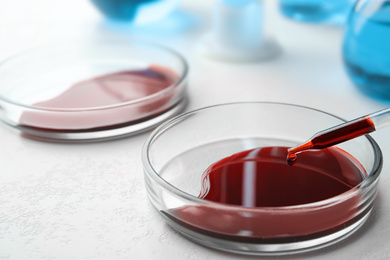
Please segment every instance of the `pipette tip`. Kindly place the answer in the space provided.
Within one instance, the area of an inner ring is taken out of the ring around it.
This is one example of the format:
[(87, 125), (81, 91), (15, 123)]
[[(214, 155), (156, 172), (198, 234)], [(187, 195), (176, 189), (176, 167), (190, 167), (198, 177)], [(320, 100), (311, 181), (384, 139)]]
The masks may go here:
[(287, 163), (292, 166), (293, 165), (294, 165), (297, 159), (297, 154), (313, 148), (313, 144), (311, 140), (297, 146), (290, 148), (286, 151), (288, 152), (287, 159)]

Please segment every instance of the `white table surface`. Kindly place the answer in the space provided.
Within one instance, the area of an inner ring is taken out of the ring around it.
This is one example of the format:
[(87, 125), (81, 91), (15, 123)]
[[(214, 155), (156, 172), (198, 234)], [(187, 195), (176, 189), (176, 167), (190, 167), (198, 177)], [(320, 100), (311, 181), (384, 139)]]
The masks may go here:
[[(0, 259), (220, 259), (249, 259), (240, 256), (223, 253), (203, 247), (187, 240), (170, 228), (152, 207), (145, 191), (140, 153), (144, 142), (150, 133), (146, 133), (124, 139), (99, 143), (83, 144), (60, 144), (40, 142), (21, 137), (19, 133), (1, 123), (0, 128)], [(188, 88), (190, 100), (187, 111), (213, 104), (237, 101), (280, 101), (311, 106), (349, 119), (384, 108), (388, 105), (366, 97), (356, 90), (344, 72), (340, 52), (343, 32), (341, 28), (309, 25), (293, 22), (284, 18), (279, 14), (276, 1), (266, 1), (266, 28), (279, 42), (284, 52), (276, 59), (262, 63), (231, 63), (214, 60), (198, 55), (195, 47), (201, 36), (209, 30), (213, 1), (201, 0), (183, 0), (179, 12), (172, 18), (160, 23), (158, 27), (144, 27), (136, 29), (126, 26), (114, 26), (106, 22), (87, 0), (2, 0), (0, 4), (0, 60), (31, 47), (73, 39), (91, 39), (113, 37), (125, 40), (130, 37), (142, 38), (162, 43), (177, 50), (188, 59), (190, 66), (189, 84)], [(308, 254), (288, 257), (292, 259), (390, 259), (390, 253), (390, 175), (390, 140), (389, 129), (384, 129), (372, 135), (381, 146), (384, 156), (384, 165), (379, 194), (373, 213), (366, 224), (357, 235), (331, 248)], [(177, 24), (170, 29), (169, 24)]]

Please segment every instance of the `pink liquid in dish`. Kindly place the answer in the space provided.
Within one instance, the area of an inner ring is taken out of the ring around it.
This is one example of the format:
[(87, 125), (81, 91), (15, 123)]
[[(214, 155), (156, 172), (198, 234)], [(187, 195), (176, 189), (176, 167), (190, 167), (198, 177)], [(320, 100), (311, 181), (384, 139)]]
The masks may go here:
[(178, 76), (171, 70), (160, 66), (152, 66), (145, 69), (123, 71), (112, 73), (81, 81), (71, 86), (59, 95), (47, 100), (36, 103), (32, 106), (42, 109), (27, 110), (23, 113), (20, 119), (20, 125), (27, 127), (42, 128), (46, 131), (67, 130), (73, 130), (97, 128), (109, 128), (124, 124), (131, 124), (157, 115), (172, 107), (173, 100), (178, 90), (175, 88), (175, 84), (178, 80)]

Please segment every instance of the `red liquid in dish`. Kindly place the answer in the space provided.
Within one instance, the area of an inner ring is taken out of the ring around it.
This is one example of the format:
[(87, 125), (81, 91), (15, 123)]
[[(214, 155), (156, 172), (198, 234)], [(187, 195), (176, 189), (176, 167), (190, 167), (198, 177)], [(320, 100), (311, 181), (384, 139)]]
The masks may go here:
[(330, 149), (318, 152), (311, 152), (302, 155), (298, 163), (292, 168), (286, 163), (287, 147), (265, 147), (238, 153), (224, 159), (210, 166), (202, 176), (202, 190), (199, 197), (204, 199), (222, 203), (238, 205), (246, 207), (277, 207), (298, 205), (315, 202), (333, 197), (347, 191), (362, 181), (361, 168), (357, 166), (357, 162), (351, 159), (338, 149)]
[[(295, 237), (315, 237), (335, 229), (342, 228), (345, 223), (359, 214), (356, 209), (359, 200), (358, 196), (352, 196), (336, 204), (330, 204), (322, 206), (313, 206), (305, 211), (294, 206), (316, 202), (328, 199), (348, 191), (360, 183), (363, 179), (364, 170), (357, 160), (342, 150), (334, 147), (327, 149), (301, 154), (295, 166), (291, 167), (286, 163), (287, 147), (265, 147), (238, 153), (217, 162), (209, 167), (202, 176), (202, 189), (199, 198), (219, 203), (223, 205), (201, 206), (189, 206), (169, 211), (173, 220), (192, 229), (214, 236), (223, 238), (256, 239), (281, 239)], [(234, 209), (224, 207), (223, 204), (236, 205), (241, 207)], [(277, 207), (293, 206), (288, 208)]]
[(339, 127), (335, 127), (331, 129), (320, 132), (313, 136), (309, 141), (305, 143), (300, 146), (290, 149), (288, 154), (287, 159), (288, 164), (293, 165), (297, 159), (296, 152), (304, 151), (310, 149), (323, 149), (340, 143), (363, 135), (368, 134), (376, 130), (373, 122), (370, 117), (366, 116), (352, 121)]
[[(20, 120), (20, 124), (25, 126), (57, 130), (73, 130), (106, 127), (130, 123), (144, 118), (153, 116), (166, 110), (172, 106), (171, 101), (177, 90), (174, 88), (168, 88), (178, 80), (177, 75), (168, 69), (157, 66), (153, 66), (146, 69), (138, 70), (123, 71), (104, 75), (76, 83), (62, 93), (51, 99), (34, 104), (35, 107), (46, 109), (45, 111), (30, 111), (24, 112)], [(125, 103), (148, 97), (156, 93), (160, 93), (158, 97), (135, 104), (127, 104)], [(62, 110), (75, 109), (80, 110), (75, 112), (67, 111)], [(100, 107), (106, 107), (113, 106), (109, 108), (99, 109), (90, 109)]]

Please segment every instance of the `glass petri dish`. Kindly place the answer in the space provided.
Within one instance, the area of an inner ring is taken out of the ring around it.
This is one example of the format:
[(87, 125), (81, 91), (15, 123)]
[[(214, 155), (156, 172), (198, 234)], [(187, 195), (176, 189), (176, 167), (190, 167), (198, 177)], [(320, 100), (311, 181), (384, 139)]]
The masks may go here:
[(201, 178), (204, 171), (215, 162), (238, 152), (258, 147), (277, 146), (292, 146), (302, 142), (316, 132), (344, 122), (341, 118), (322, 111), (302, 106), (278, 103), (255, 103), (232, 103), (208, 107), (181, 115), (165, 123), (153, 132), (145, 144), (142, 154), (146, 187), (151, 202), (169, 225), (191, 240), (202, 245), (227, 252), (251, 255), (284, 255), (305, 252), (329, 246), (346, 238), (359, 229), (368, 217), (373, 206), (382, 165), (382, 153), (376, 142), (369, 136), (360, 137), (336, 146), (355, 158), (364, 170), (364, 179), (361, 183), (349, 190), (334, 197), (316, 202), (299, 205), (276, 207), (246, 207), (209, 201), (198, 198), (201, 188)]
[(22, 53), (0, 63), (0, 119), (5, 123), (21, 131), (24, 136), (45, 141), (80, 142), (112, 139), (135, 134), (152, 129), (162, 122), (181, 112), (186, 103), (186, 89), (188, 66), (184, 58), (174, 51), (162, 46), (137, 40), (122, 41), (75, 42), (43, 47)]

